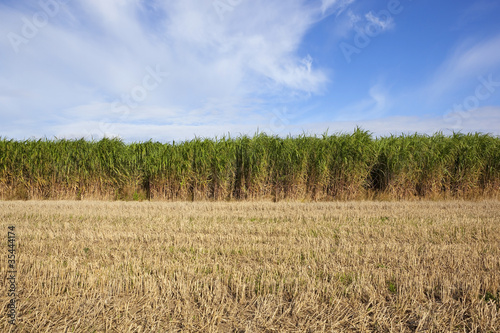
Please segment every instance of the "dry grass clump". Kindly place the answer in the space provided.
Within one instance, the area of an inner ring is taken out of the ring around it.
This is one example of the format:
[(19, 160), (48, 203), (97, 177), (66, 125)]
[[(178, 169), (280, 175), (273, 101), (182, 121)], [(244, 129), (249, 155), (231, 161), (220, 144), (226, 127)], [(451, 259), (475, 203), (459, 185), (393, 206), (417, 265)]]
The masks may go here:
[[(6, 232), (8, 225), (16, 225), (18, 262), (18, 322), (16, 330), (8, 324), (4, 310), (0, 316), (0, 332), (183, 332), (188, 331), (227, 332), (315, 332), (319, 331), (394, 332), (500, 332), (500, 205), (499, 201), (471, 202), (398, 202), (270, 203), (240, 202), (236, 203), (80, 202), (11, 202), (0, 202), (0, 227)], [(2, 292), (0, 300), (4, 308), (9, 299)], [(0, 273), (5, 277), (6, 267), (3, 259)]]

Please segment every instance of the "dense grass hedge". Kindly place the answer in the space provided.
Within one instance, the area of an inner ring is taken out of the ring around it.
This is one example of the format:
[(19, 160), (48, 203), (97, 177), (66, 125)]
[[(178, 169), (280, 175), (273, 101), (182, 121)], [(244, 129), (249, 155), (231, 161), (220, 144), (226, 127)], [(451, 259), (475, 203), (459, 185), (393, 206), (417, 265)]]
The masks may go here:
[(373, 198), (458, 197), (497, 197), (500, 190), (500, 138), (485, 134), (421, 135), (408, 135), (374, 138), (366, 131), (358, 129), (351, 134), (324, 135), (320, 137), (304, 136), (282, 138), (258, 133), (253, 137), (243, 136), (234, 138), (200, 139), (177, 143), (144, 142), (127, 144), (117, 139), (103, 139), (99, 141), (71, 140), (34, 140), (20, 141), (0, 139), (0, 199), (152, 199), (181, 200), (280, 199), (317, 200)]

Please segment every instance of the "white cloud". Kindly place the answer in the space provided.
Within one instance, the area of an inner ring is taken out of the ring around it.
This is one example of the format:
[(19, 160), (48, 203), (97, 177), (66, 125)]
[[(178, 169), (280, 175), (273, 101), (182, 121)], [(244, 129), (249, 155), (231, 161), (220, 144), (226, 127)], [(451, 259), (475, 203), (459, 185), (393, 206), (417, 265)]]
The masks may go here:
[(383, 117), (389, 110), (392, 105), (392, 102), (388, 92), (388, 89), (380, 84), (378, 84), (371, 87), (368, 92), (368, 97), (357, 102), (342, 108), (336, 113), (338, 115), (335, 120), (342, 121), (351, 121), (364, 120)]
[[(371, 37), (377, 36), (382, 33), (390, 30), (395, 27), (394, 17), (393, 17), (388, 10), (380, 11), (376, 15), (372, 10), (364, 14), (346, 6), (344, 9), (337, 14), (344, 12), (344, 14), (337, 17), (334, 33), (338, 39), (346, 39), (356, 31), (362, 30)], [(352, 2), (346, 2), (348, 6)]]
[[(100, 124), (105, 118), (117, 122), (116, 130), (133, 127), (132, 121), (141, 122), (142, 126), (189, 121), (195, 124), (219, 117), (232, 121), (258, 117), (265, 96), (268, 103), (293, 96), (305, 96), (322, 92), (328, 80), (325, 70), (318, 68), (311, 56), (297, 53), (303, 37), (316, 21), (319, 8), (310, 7), (305, 0), (242, 2), (227, 12), (221, 20), (211, 1), (179, 0), (149, 4), (138, 0), (80, 1), (75, 0), (60, 6), (56, 15), (50, 17), (46, 25), (38, 29), (36, 36), (19, 45), (19, 52), (15, 53), (7, 39), (0, 40), (2, 59), (0, 66), (0, 108), (4, 121), (8, 113), (27, 120), (23, 130), (14, 128), (12, 122), (0, 122), (0, 131), (10, 136), (21, 134), (61, 135), (65, 128), (75, 129), (81, 125), (83, 131), (98, 132)], [(114, 102), (143, 84), (148, 68), (159, 65), (169, 75), (153, 90), (147, 92), (147, 97), (124, 118), (123, 114), (117, 115)], [(43, 9), (34, 5), (29, 8), (0, 5), (0, 31), (4, 36), (11, 31), (22, 36), (23, 17), (30, 18)]]
[(484, 17), (488, 15), (497, 11), (500, 6), (499, 2), (495, 0), (478, 0), (476, 1), (470, 2), (468, 7), (466, 7), (458, 17), (454, 27), (452, 27), (456, 30), (467, 29), (469, 24), (479, 21), (484, 20)]
[[(478, 132), (489, 133), (500, 137), (500, 107), (484, 107), (469, 111), (459, 124), (456, 122), (456, 118), (449, 118), (441, 116), (432, 117), (410, 116), (394, 116), (380, 117), (376, 119), (351, 121), (324, 122), (322, 123), (308, 124), (307, 129), (313, 133), (324, 133), (327, 129), (329, 133), (339, 132), (353, 129), (357, 126), (372, 132), (377, 136), (384, 136), (392, 134), (398, 135), (402, 133), (409, 134), (417, 133), (430, 135), (440, 131), (447, 135), (453, 132), (472, 133)], [(290, 127), (290, 131), (296, 134), (301, 133), (301, 129)]]
[[(383, 116), (376, 119), (311, 123), (296, 125), (285, 123), (280, 129), (280, 133), (267, 132), (270, 134), (279, 134), (283, 136), (288, 134), (297, 135), (304, 133), (319, 134), (326, 132), (330, 133), (350, 131), (358, 126), (371, 132), (376, 136), (383, 136), (393, 134), (397, 135), (402, 133), (409, 134), (418, 133), (431, 135), (439, 131), (448, 134), (460, 131), (464, 133), (475, 132), (489, 133), (500, 136), (500, 107), (485, 107), (469, 111), (468, 117), (464, 119), (460, 126), (456, 126), (455, 119), (443, 117), (397, 116)], [(180, 126), (168, 125), (160, 125), (149, 127), (141, 125), (123, 124), (119, 131), (127, 134), (127, 137), (134, 137), (140, 140), (151, 136), (165, 140), (176, 138), (189, 139), (196, 135), (212, 138), (228, 132), (252, 135), (256, 132), (256, 123), (262, 129), (272, 128), (274, 118), (263, 118), (259, 121), (247, 124), (219, 124), (194, 126), (189, 124)]]
[[(500, 34), (493, 37), (479, 42), (470, 40), (464, 41), (439, 63), (433, 72), (422, 81), (406, 87), (393, 96), (393, 109), (406, 112), (412, 112), (418, 114), (427, 113), (435, 115), (440, 115), (440, 119), (447, 119), (448, 128), (461, 129), (459, 125), (463, 120), (466, 124), (470, 112), (475, 112), (477, 108), (494, 110), (498, 103), (500, 75), (499, 71), (500, 61), (496, 55), (500, 53)], [(477, 117), (481, 121), (485, 122), (481, 125), (474, 120), (474, 128), (484, 128), (491, 132), (491, 127), (486, 117)], [(492, 124), (498, 125), (494, 120), (494, 116)], [(497, 134), (500, 129), (493, 132)]]
[(478, 75), (485, 74), (489, 74), (500, 66), (500, 57), (497, 56), (500, 54), (500, 34), (494, 37), (481, 42), (474, 42), (469, 40), (461, 44), (442, 64), (435, 74), (431, 81), (427, 86), (426, 92), (430, 98), (439, 98), (445, 93), (454, 90), (467, 83), (476, 83)]
[(382, 19), (378, 16), (374, 15), (372, 11), (371, 11), (364, 15), (368, 23), (377, 27), (377, 30), (381, 30), (379, 31), (381, 32), (392, 29), (394, 26), (394, 20), (392, 16)]
[(355, 1), (356, 0), (322, 0), (321, 10), (323, 14), (327, 13), (328, 12), (333, 12), (337, 14), (338, 15), (344, 11), (347, 7)]
[[(310, 95), (323, 93), (329, 80), (328, 72), (300, 46), (314, 24), (330, 15), (337, 15), (335, 22), (351, 32), (354, 26), (370, 23), (385, 31), (393, 28), (394, 22), (369, 12), (363, 16), (350, 7), (352, 0), (324, 0), (320, 3), (303, 0), (268, 0), (242, 1), (220, 16), (214, 8), (212, 1), (186, 0), (165, 1), (115, 0), (73, 0), (61, 5), (57, 14), (49, 18), (45, 26), (37, 28), (36, 36), (19, 45), (19, 52), (15, 53), (8, 38), (0, 38), (0, 134), (16, 138), (54, 136), (63, 137), (119, 135), (125, 138), (170, 140), (176, 138), (192, 138), (194, 134), (212, 136), (228, 132), (253, 134), (257, 128), (273, 128), (274, 115), (265, 114), (282, 102), (304, 101)], [(281, 134), (288, 132), (301, 133), (305, 125), (309, 131), (322, 132), (324, 127), (349, 128), (358, 124), (375, 131), (415, 129), (421, 131), (450, 127), (450, 118), (387, 117), (388, 110), (394, 106), (394, 98), (380, 85), (374, 85), (364, 99), (340, 110), (338, 122), (295, 125), (289, 119)], [(420, 103), (443, 92), (455, 89), (458, 83), (467, 80), (477, 81), (477, 73), (490, 71), (499, 65), (500, 40), (498, 36), (485, 41), (465, 43), (446, 59), (432, 80), (413, 100)], [(37, 2), (27, 5), (16, 2), (12, 7), (0, 3), (0, 37), (10, 33), (23, 34), (24, 17), (31, 21), (34, 14), (42, 11)], [(466, 130), (499, 128), (497, 107), (470, 111), (460, 126)], [(149, 68), (158, 66), (169, 74), (153, 89), (148, 89), (146, 98), (133, 107), (115, 104), (144, 87)], [(399, 106), (409, 105), (405, 99)]]

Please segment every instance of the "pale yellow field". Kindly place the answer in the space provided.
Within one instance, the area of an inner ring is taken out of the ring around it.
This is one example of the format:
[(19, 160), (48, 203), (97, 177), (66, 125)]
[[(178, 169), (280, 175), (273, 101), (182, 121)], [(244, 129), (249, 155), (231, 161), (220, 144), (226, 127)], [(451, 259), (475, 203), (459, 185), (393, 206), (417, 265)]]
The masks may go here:
[(7, 267), (7, 226), (16, 225), (17, 253), (18, 322), (16, 328), (8, 323), (5, 310), (9, 298), (2, 278), (0, 332), (174, 332), (178, 331), (237, 332), (415, 332), (500, 332), (500, 202), (440, 202), (234, 203), (76, 202), (29, 201), (25, 202), (0, 202), (0, 221), (2, 240), (1, 275), (5, 278)]

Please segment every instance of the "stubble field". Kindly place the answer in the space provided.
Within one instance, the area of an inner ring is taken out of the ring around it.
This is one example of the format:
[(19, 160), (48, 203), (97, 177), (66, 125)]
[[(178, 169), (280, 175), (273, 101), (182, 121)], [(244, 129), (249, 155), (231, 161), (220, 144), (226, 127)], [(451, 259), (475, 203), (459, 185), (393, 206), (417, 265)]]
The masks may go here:
[(271, 202), (133, 202), (9, 201), (0, 203), (0, 226), (4, 237), (1, 270), (4, 285), (7, 274), (7, 229), (10, 224), (16, 226), (17, 280), (17, 326), (8, 324), (6, 310), (9, 299), (3, 284), (1, 297), (0, 332), (181, 332), (188, 331), (225, 332), (424, 332), (500, 332), (500, 201), (336, 202), (325, 203)]

